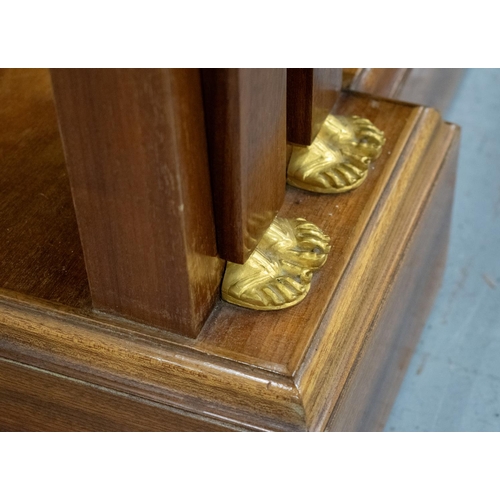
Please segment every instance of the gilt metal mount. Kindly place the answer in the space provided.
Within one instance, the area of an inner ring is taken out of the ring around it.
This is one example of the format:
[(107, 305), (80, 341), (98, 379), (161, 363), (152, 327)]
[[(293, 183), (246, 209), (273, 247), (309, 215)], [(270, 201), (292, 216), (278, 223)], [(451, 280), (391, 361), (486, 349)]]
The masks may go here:
[(318, 227), (302, 218), (290, 219), (276, 217), (247, 261), (242, 265), (228, 262), (222, 284), (222, 298), (226, 301), (239, 306), (257, 310), (279, 310), (293, 306), (305, 298), (310, 288), (313, 273), (325, 263), (330, 247), (330, 238)]
[(308, 147), (294, 146), (288, 167), (287, 176), (287, 182), (291, 185), (302, 189), (319, 193), (341, 193), (349, 191), (361, 185), (367, 176), (369, 165), (380, 156), (385, 140), (384, 134), (367, 119), (356, 116), (349, 117), (329, 115), (312, 144)]

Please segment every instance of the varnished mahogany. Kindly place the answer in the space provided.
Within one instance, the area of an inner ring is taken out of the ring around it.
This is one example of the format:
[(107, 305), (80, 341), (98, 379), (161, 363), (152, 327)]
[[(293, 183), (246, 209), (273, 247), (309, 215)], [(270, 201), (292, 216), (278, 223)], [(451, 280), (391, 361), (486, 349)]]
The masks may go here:
[(286, 177), (286, 69), (204, 69), (202, 75), (208, 145), (216, 222), (218, 251), (222, 258), (238, 263), (244, 263), (278, 212), (284, 200)]
[(442, 68), (362, 68), (358, 69), (350, 68), (343, 70), (343, 88), (362, 92), (378, 96), (416, 103), (435, 108), (442, 112), (446, 110), (462, 78), (464, 69)]
[(313, 68), (287, 68), (287, 142), (303, 145), (310, 145), (318, 133), (321, 126), (334, 105), (341, 89), (342, 69)]
[(199, 73), (197, 69), (98, 69), (94, 70), (58, 69), (51, 72), (55, 99), (93, 303), (96, 309), (193, 337), (198, 334), (218, 295), (223, 263), (217, 256)]
[(44, 300), (61, 303), (82, 309), (90, 308), (91, 301), (85, 266), (63, 153), (48, 71), (41, 69), (1, 69), (0, 74), (0, 288), (8, 289)]
[[(0, 429), (45, 430), (48, 425), (28, 412), (38, 412), (50, 418), (52, 408), (57, 409), (57, 430), (87, 429), (130, 430), (146, 427), (172, 429), (187, 430), (239, 429), (284, 430), (379, 430), (391, 404), (439, 280), (447, 238), (458, 136), (458, 127), (444, 123), (435, 110), (347, 92), (338, 101), (334, 113), (365, 116), (386, 133), (387, 142), (365, 183), (356, 190), (340, 196), (317, 195), (288, 187), (280, 216), (305, 217), (320, 226), (332, 239), (332, 252), (323, 269), (314, 277), (310, 294), (301, 304), (287, 310), (261, 313), (218, 302), (197, 338), (186, 338), (164, 328), (156, 328), (112, 316), (103, 316), (87, 308), (30, 297), (14, 282), (0, 292), (0, 379), (6, 380), (4, 393), (7, 403), (0, 411)], [(71, 286), (56, 273), (47, 276), (43, 290)], [(75, 219), (52, 214), (52, 223), (75, 227)], [(39, 376), (50, 389), (42, 395), (35, 381)], [(127, 424), (128, 417), (144, 408), (144, 417)], [(28, 238), (18, 240), (30, 256)], [(26, 228), (37, 218), (30, 213)], [(67, 242), (74, 249), (80, 242)], [(68, 255), (59, 251), (60, 256), (68, 261)]]

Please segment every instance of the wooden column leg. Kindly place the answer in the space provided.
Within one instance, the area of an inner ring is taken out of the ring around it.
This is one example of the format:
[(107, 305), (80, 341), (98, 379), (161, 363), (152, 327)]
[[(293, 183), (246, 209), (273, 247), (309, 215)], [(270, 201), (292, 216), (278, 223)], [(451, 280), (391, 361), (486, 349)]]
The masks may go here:
[(187, 336), (195, 337), (201, 328), (217, 296), (223, 264), (217, 257), (199, 71), (176, 69), (57, 69), (51, 71), (55, 99), (94, 307)]
[(276, 215), (284, 200), (286, 180), (286, 69), (210, 69), (202, 71), (205, 112), (216, 222), (218, 251), (223, 258), (238, 263), (245, 262)]
[(327, 69), (323, 68), (309, 69), (295, 69), (287, 68), (287, 141), (293, 143), (306, 146), (312, 143), (324, 121), (333, 107), (341, 90), (342, 80), (342, 69)]

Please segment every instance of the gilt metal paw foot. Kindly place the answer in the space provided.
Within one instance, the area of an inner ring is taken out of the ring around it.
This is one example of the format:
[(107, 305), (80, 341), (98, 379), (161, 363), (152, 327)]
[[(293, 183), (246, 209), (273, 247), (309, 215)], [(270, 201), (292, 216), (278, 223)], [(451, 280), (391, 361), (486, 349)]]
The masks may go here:
[(239, 306), (259, 310), (279, 310), (293, 306), (305, 298), (310, 288), (313, 273), (325, 263), (330, 249), (330, 238), (315, 225), (301, 218), (291, 219), (276, 217), (252, 254), (243, 265), (228, 262), (222, 285), (222, 298), (226, 301)]
[(384, 134), (367, 119), (356, 116), (350, 117), (329, 115), (313, 143), (309, 147), (294, 146), (287, 170), (287, 182), (291, 185), (305, 190), (326, 194), (347, 192), (362, 184), (368, 173), (369, 165), (380, 156), (385, 140)]

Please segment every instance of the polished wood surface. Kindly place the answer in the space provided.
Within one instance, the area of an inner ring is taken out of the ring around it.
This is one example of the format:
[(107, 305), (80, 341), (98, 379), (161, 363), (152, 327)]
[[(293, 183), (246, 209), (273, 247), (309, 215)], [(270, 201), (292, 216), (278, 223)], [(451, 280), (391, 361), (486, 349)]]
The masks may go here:
[(435, 68), (431, 69), (423, 68), (413, 68), (397, 98), (401, 100), (418, 103), (426, 106), (433, 107), (443, 112), (447, 109), (451, 102), (464, 75), (464, 69), (446, 68)]
[(356, 115), (366, 117), (385, 133), (387, 140), (380, 157), (373, 165), (365, 182), (357, 189), (351, 192), (335, 196), (316, 194), (289, 187), (280, 215), (286, 217), (303, 217), (321, 228), (331, 239), (332, 249), (325, 265), (313, 280), (310, 293), (303, 302), (287, 310), (275, 312), (246, 310), (233, 306), (216, 308), (199, 337), (204, 346), (221, 354), (235, 356), (244, 361), (285, 374), (293, 373), (304, 355), (312, 335), (318, 328), (329, 302), (358, 242), (375, 208), (395, 169), (406, 158), (401, 156), (411, 135), (421, 122), (421, 108), (358, 95), (341, 95), (334, 110), (335, 114)]
[(405, 101), (435, 108), (442, 112), (446, 110), (452, 99), (463, 76), (464, 70), (451, 68), (362, 68), (358, 69), (344, 69), (343, 74), (343, 88), (366, 93), (373, 95)]
[(75, 70), (56, 69), (51, 72), (55, 99), (94, 307), (102, 312), (113, 313), (191, 337), (197, 336), (218, 295), (223, 263), (217, 257), (203, 115), (201, 89), (198, 70), (137, 69)]
[(356, 73), (360, 70), (357, 68), (343, 68), (342, 71), (342, 89), (348, 90), (350, 86), (352, 81), (356, 75)]
[[(332, 239), (332, 251), (326, 264), (313, 280), (311, 291), (303, 302), (287, 310), (260, 313), (219, 302), (196, 339), (185, 338), (160, 329), (43, 302), (4, 290), (0, 297), (0, 357), (16, 363), (30, 366), (171, 407), (241, 429), (268, 430), (322, 430), (345, 426), (345, 415), (356, 414), (356, 427), (379, 425), (378, 413), (364, 420), (359, 415), (368, 415), (374, 398), (360, 389), (378, 369), (361, 369), (364, 359), (384, 363), (386, 354), (371, 353), (379, 344), (370, 341), (371, 335), (391, 343), (394, 335), (403, 346), (408, 345), (403, 338), (418, 329), (427, 314), (427, 307), (414, 307), (415, 315), (407, 316), (402, 303), (412, 304), (419, 299), (414, 294), (425, 288), (429, 299), (434, 288), (406, 281), (416, 275), (407, 269), (418, 255), (427, 255), (425, 281), (434, 283), (440, 265), (449, 212), (430, 201), (442, 196), (449, 210), (450, 184), (443, 193), (440, 175), (448, 176), (455, 166), (453, 155), (458, 133), (456, 127), (444, 124), (437, 112), (417, 106), (397, 103), (358, 94), (343, 94), (339, 100), (334, 113), (365, 116), (386, 133), (387, 141), (381, 156), (375, 163), (365, 183), (356, 190), (339, 196), (318, 195), (289, 188), (280, 215), (306, 218), (319, 225)], [(379, 396), (390, 401), (395, 383), (388, 371)], [(400, 290), (404, 282), (411, 296), (404, 296), (401, 302), (390, 298), (392, 290)], [(379, 332), (392, 325), (398, 330), (381, 337)], [(345, 392), (349, 386), (355, 391), (350, 399)]]
[(90, 307), (90, 293), (65, 164), (48, 71), (41, 69), (0, 69), (0, 288), (8, 289), (46, 300), (58, 302), (81, 309)]
[[(415, 348), (432, 307), (434, 299), (439, 287), (446, 260), (458, 148), (459, 136), (455, 127), (443, 125), (437, 132), (443, 141), (436, 141), (427, 156), (427, 161), (436, 162), (436, 155), (443, 156), (443, 151), (447, 151), (441, 170), (425, 203), (420, 220), (415, 224), (415, 228), (396, 273), (388, 278), (389, 284), (380, 313), (371, 326), (326, 427), (330, 431), (382, 431), (389, 415)], [(414, 189), (422, 187), (418, 183)], [(359, 401), (366, 402), (360, 406)]]
[(340, 93), (342, 81), (342, 69), (313, 68), (287, 68), (287, 141), (295, 144), (308, 145), (312, 143), (324, 121), (332, 109)]
[(351, 90), (388, 98), (397, 98), (398, 95), (411, 72), (411, 68), (362, 68), (356, 70), (352, 77), (348, 88)]
[(156, 403), (127, 394), (97, 386), (10, 361), (0, 359), (0, 431), (25, 431), (30, 429), (47, 432), (74, 431), (96, 432), (123, 431), (131, 432), (146, 431), (150, 432), (183, 431), (221, 431), (232, 430), (230, 425), (221, 425), (212, 419), (180, 411), (166, 405)]
[(206, 125), (217, 232), (217, 243), (220, 256), (226, 260), (238, 263), (244, 263), (278, 212), (283, 202), (286, 182), (286, 69), (207, 69), (202, 71)]

